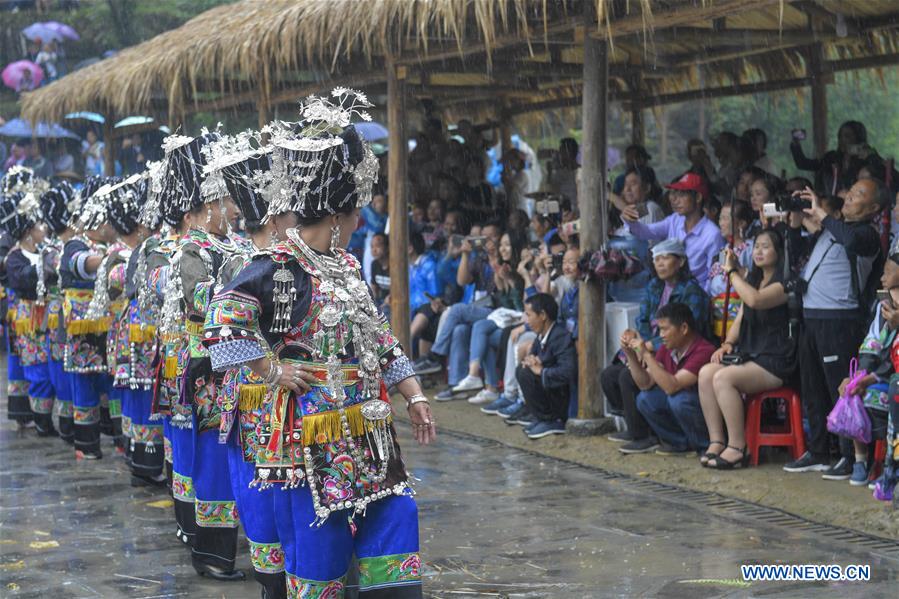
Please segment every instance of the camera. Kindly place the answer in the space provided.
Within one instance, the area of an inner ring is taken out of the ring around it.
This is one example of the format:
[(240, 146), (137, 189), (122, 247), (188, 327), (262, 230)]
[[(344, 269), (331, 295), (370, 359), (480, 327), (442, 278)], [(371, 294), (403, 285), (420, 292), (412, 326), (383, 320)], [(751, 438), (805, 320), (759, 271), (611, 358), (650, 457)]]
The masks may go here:
[(774, 204), (776, 205), (778, 212), (798, 212), (812, 208), (811, 201), (802, 199), (797, 195), (786, 193), (778, 193), (774, 199)]
[(802, 320), (802, 297), (806, 291), (808, 286), (808, 282), (800, 277), (792, 277), (784, 282), (784, 288), (787, 294), (787, 301), (789, 334), (790, 338), (795, 339), (798, 334), (800, 325)]

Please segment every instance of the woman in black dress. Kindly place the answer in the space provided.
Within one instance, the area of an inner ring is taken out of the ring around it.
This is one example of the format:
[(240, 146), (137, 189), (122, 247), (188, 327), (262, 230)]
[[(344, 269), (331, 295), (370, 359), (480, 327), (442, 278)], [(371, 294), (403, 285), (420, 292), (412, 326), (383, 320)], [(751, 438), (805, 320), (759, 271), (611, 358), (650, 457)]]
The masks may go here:
[(746, 452), (743, 395), (751, 395), (786, 385), (795, 371), (796, 361), (795, 336), (791, 335), (786, 292), (783, 285), (784, 269), (784, 240), (776, 230), (764, 230), (756, 235), (753, 250), (753, 267), (747, 277), (741, 270), (736, 256), (728, 248), (725, 269), (729, 275), (734, 289), (742, 299), (743, 305), (724, 342), (711, 358), (712, 362), (700, 370), (699, 381), (700, 400), (711, 442), (700, 463), (709, 467), (727, 469), (747, 465), (750, 457)]

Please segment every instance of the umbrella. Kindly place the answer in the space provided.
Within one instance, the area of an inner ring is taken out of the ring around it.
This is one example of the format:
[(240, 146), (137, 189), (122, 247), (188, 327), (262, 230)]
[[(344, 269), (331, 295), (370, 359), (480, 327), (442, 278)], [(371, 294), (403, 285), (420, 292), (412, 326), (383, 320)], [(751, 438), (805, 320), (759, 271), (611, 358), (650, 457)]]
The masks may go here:
[(151, 117), (147, 116), (130, 116), (121, 120), (115, 124), (115, 128), (123, 128), (132, 126), (143, 125), (151, 123), (155, 120)]
[(101, 115), (97, 113), (93, 112), (72, 112), (74, 113), (69, 113), (64, 116), (64, 119), (69, 120), (77, 120), (75, 119), (85, 120), (101, 124), (105, 122), (105, 118)]
[(24, 60), (20, 60), (7, 65), (2, 72), (2, 78), (4, 85), (19, 92), (25, 72), (30, 72), (32, 80), (31, 86), (26, 90), (29, 91), (37, 87), (44, 78), (44, 73), (40, 66), (30, 61)]
[(355, 124), (355, 129), (362, 138), (368, 141), (378, 140), (387, 138), (389, 133), (385, 126), (376, 122), (363, 122)]
[(79, 34), (70, 26), (66, 24), (54, 21), (53, 21), (43, 23), (44, 26), (52, 31), (56, 32), (64, 38), (76, 41), (80, 39)]
[(48, 22), (37, 22), (30, 25), (22, 30), (22, 34), (28, 39), (33, 40), (40, 39), (44, 42), (53, 40), (58, 41), (63, 41), (66, 39), (75, 40), (79, 40), (80, 36), (71, 26), (54, 21)]
[(34, 23), (22, 30), (22, 34), (28, 39), (33, 41), (39, 39), (43, 42), (56, 41), (63, 41), (64, 37), (61, 33), (49, 27), (44, 23)]
[(0, 136), (20, 138), (63, 138), (80, 139), (77, 135), (57, 124), (39, 123), (36, 128), (32, 128), (30, 123), (20, 118), (16, 118), (11, 120), (0, 128)]

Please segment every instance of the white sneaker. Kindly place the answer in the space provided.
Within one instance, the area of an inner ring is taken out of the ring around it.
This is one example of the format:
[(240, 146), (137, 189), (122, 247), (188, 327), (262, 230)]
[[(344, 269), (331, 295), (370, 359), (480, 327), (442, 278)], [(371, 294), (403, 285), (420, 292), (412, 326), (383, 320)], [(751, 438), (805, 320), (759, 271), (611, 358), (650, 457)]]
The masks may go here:
[(468, 402), (475, 405), (483, 405), (494, 402), (498, 399), (499, 395), (497, 392), (491, 391), (485, 388), (473, 397), (468, 398)]
[(484, 387), (483, 380), (479, 377), (469, 375), (452, 388), (453, 393), (460, 393), (478, 391)]

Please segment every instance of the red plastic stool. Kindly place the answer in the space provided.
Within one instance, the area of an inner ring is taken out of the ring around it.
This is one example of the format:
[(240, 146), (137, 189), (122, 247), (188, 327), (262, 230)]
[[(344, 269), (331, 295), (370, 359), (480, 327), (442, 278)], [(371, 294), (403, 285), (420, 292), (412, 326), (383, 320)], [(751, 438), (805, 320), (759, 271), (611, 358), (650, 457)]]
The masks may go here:
[[(805, 452), (806, 448), (802, 426), (802, 411), (799, 394), (795, 390), (784, 387), (751, 396), (748, 400), (745, 432), (747, 448), (751, 455), (751, 465), (758, 465), (760, 446), (785, 446), (790, 448), (791, 455), (794, 460), (800, 457)], [(764, 402), (771, 399), (783, 399), (786, 403), (786, 417), (784, 426), (767, 426), (763, 428), (761, 424), (761, 413)]]
[(881, 475), (885, 460), (887, 447), (885, 440), (876, 440), (874, 447), (874, 458), (872, 464), (869, 480), (875, 480)]

